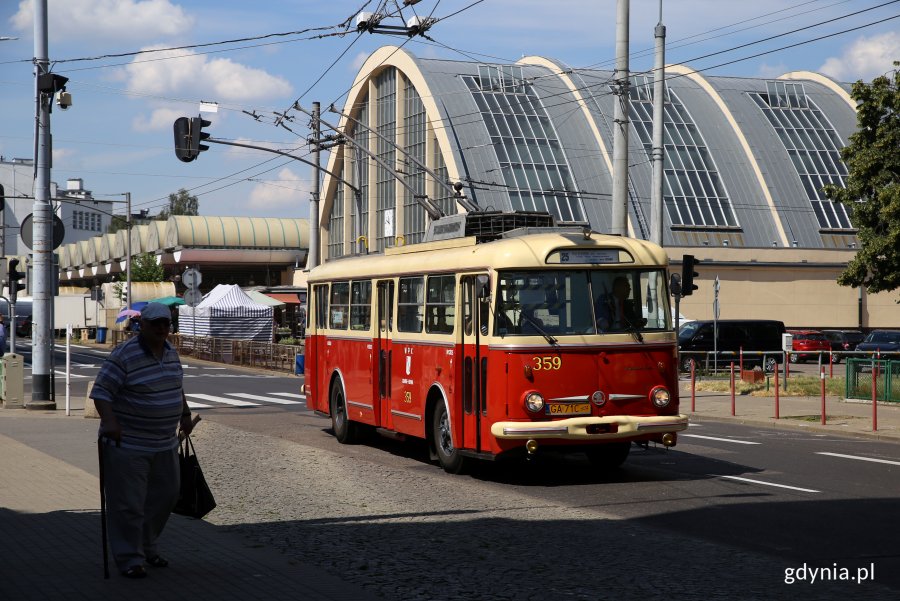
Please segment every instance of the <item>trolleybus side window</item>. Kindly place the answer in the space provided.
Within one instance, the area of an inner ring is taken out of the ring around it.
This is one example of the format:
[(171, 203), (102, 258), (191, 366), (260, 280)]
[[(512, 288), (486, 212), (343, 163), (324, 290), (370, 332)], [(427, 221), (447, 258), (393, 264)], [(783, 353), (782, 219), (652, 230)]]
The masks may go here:
[(428, 283), (426, 301), (426, 333), (452, 333), (454, 329), (455, 317), (455, 293), (456, 285), (455, 276), (449, 275), (428, 277)]
[(356, 331), (369, 331), (371, 324), (371, 315), (372, 285), (370, 280), (364, 281), (353, 281), (351, 284), (350, 307), (350, 329)]
[(338, 330), (347, 330), (349, 323), (349, 290), (350, 286), (349, 282), (337, 282), (331, 284), (330, 309), (330, 328)]
[(399, 288), (398, 295), (398, 332), (422, 332), (423, 316), (424, 288), (424, 278), (419, 277), (400, 278), (398, 284)]
[(328, 327), (328, 285), (317, 285), (314, 290), (315, 306), (315, 311), (316, 329), (324, 329)]

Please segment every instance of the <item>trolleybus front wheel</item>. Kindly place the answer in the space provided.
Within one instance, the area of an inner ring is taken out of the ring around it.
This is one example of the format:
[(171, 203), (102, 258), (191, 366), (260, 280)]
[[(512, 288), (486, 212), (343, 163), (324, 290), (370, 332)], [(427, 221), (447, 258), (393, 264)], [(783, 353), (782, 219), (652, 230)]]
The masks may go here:
[(353, 423), (349, 418), (343, 387), (340, 382), (335, 382), (330, 395), (330, 410), (332, 425), (332, 429), (335, 437), (341, 444), (353, 444), (358, 440), (359, 434), (358, 424)]
[(449, 417), (444, 403), (438, 402), (433, 413), (432, 432), (433, 444), (440, 464), (445, 471), (452, 474), (458, 474), (462, 472), (466, 463), (465, 459), (453, 445), (452, 440)]
[(625, 461), (629, 455), (631, 444), (630, 442), (616, 442), (599, 445), (586, 451), (587, 456), (592, 465), (603, 470), (610, 470), (620, 467)]

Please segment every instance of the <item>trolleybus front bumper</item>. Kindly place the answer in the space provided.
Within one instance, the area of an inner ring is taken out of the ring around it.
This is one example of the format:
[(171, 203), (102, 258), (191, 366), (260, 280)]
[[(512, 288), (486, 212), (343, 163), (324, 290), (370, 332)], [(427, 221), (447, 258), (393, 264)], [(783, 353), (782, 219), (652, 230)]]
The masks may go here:
[(627, 439), (646, 435), (670, 433), (685, 430), (688, 426), (688, 415), (658, 416), (639, 416), (617, 415), (601, 417), (575, 417), (556, 421), (538, 422), (496, 422), (491, 427), (491, 434), (499, 439), (556, 439), (579, 440)]

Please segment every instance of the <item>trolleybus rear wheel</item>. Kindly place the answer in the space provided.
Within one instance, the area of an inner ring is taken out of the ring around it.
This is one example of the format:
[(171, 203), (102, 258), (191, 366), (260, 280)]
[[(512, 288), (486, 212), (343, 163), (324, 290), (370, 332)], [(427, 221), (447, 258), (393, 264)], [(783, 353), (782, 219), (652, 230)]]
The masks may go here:
[(358, 424), (353, 423), (349, 418), (343, 388), (340, 382), (336, 382), (332, 389), (330, 397), (330, 410), (333, 432), (336, 439), (343, 444), (352, 444), (357, 441), (359, 433)]
[(618, 442), (599, 445), (590, 449), (586, 453), (589, 460), (594, 466), (603, 470), (609, 470), (617, 468), (623, 464), (629, 455), (631, 444), (630, 442)]
[(445, 471), (452, 474), (458, 474), (462, 472), (466, 463), (465, 459), (453, 445), (449, 417), (445, 406), (442, 402), (438, 402), (434, 411), (432, 427), (433, 444), (440, 464)]

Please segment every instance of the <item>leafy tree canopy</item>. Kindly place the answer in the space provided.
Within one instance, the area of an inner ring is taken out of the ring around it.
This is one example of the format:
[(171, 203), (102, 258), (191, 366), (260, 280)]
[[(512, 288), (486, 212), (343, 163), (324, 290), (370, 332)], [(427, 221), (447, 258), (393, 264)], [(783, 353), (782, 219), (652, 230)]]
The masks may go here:
[[(132, 257), (131, 264), (131, 280), (134, 282), (161, 282), (165, 280), (165, 275), (163, 265), (157, 264), (156, 257), (150, 253), (142, 253)], [(126, 281), (127, 273), (125, 272), (118, 273), (119, 281)]]
[(199, 202), (197, 197), (192, 195), (186, 190), (182, 188), (177, 193), (169, 194), (168, 201), (168, 207), (162, 209), (156, 218), (158, 220), (167, 220), (170, 215), (184, 215), (195, 216), (199, 215)]
[(852, 97), (858, 102), (857, 113), (858, 128), (840, 154), (849, 171), (844, 188), (832, 185), (824, 187), (827, 197), (848, 207), (862, 247), (838, 278), (838, 283), (843, 286), (864, 286), (871, 292), (891, 291), (900, 288), (900, 68), (900, 62), (894, 62), (895, 71), (874, 79), (870, 84), (858, 81), (852, 86)]

